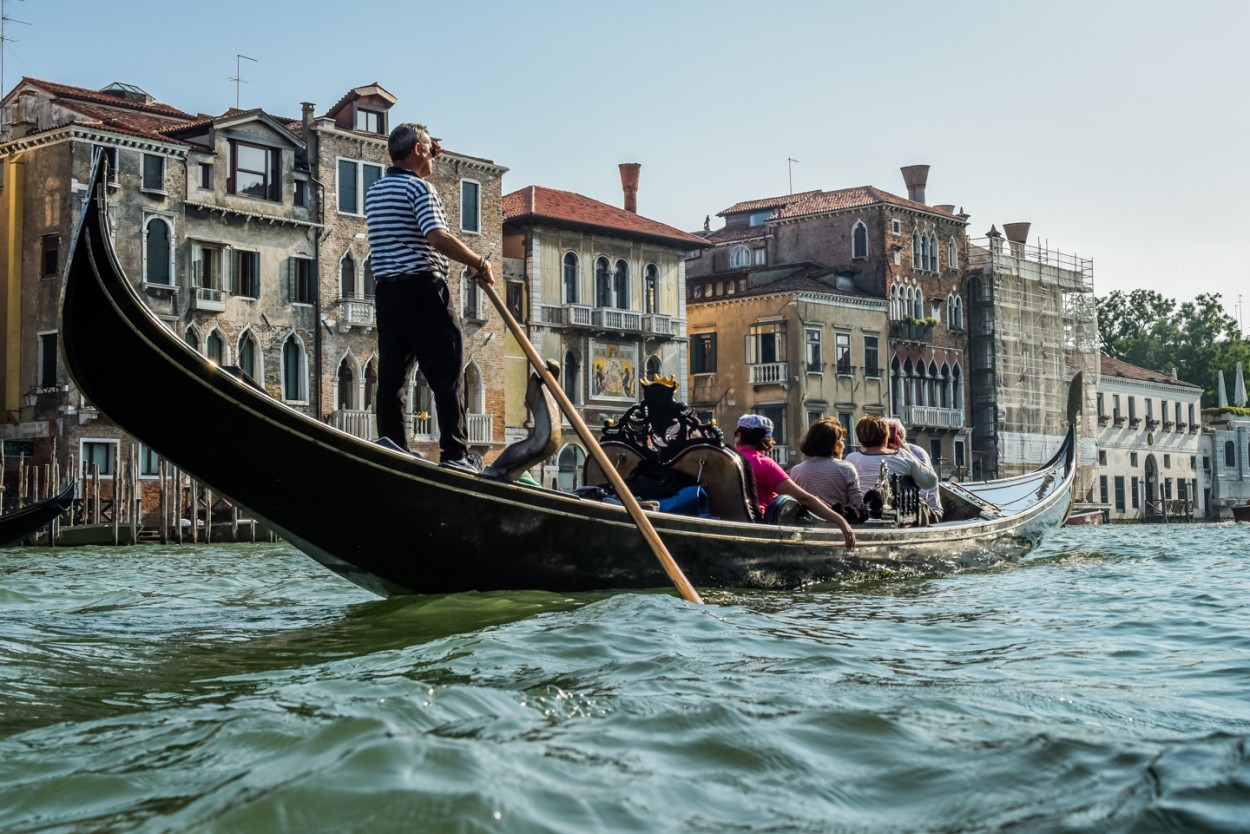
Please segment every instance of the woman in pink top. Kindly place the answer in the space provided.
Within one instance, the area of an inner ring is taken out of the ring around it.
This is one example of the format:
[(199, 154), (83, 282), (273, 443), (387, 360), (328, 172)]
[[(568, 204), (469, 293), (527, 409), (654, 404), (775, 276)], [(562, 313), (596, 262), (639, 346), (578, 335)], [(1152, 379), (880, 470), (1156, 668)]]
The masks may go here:
[(855, 534), (846, 520), (822, 501), (797, 485), (767, 453), (775, 444), (772, 438), (773, 424), (769, 418), (748, 413), (740, 418), (735, 433), (735, 449), (750, 465), (755, 482), (761, 519), (765, 509), (777, 495), (786, 495), (795, 499), (817, 517), (834, 523), (841, 529), (848, 549), (855, 547)]

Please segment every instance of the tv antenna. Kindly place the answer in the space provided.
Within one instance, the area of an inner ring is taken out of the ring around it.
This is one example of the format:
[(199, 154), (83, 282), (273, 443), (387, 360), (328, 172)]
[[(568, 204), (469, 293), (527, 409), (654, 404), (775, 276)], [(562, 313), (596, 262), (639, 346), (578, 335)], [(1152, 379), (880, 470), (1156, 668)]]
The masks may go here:
[(31, 25), (26, 21), (9, 17), (5, 8), (6, 0), (0, 0), (0, 97), (6, 93), (4, 70), (4, 57), (6, 49), (5, 44), (15, 41), (5, 34), (6, 23), (17, 23), (25, 25)]
[(787, 158), (789, 173), (789, 193), (794, 194), (793, 183), (793, 177), (792, 168), (793, 164), (798, 163), (799, 160), (792, 158)]
[(236, 54), (236, 74), (228, 79), (235, 82), (236, 86), (236, 109), (240, 109), (240, 87), (242, 83), (249, 83), (242, 78), (241, 71), (241, 60), (245, 59), (254, 62), (258, 62), (258, 60), (241, 54)]

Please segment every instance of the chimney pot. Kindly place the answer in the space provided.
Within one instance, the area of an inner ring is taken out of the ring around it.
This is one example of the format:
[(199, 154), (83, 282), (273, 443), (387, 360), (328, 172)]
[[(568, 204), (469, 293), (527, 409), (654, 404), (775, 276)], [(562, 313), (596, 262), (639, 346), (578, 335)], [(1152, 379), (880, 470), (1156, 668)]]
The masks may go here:
[(920, 203), (925, 203), (925, 190), (927, 183), (927, 177), (930, 167), (929, 165), (912, 165), (902, 167), (901, 171), (908, 190), (908, 199)]
[(1026, 244), (1031, 224), (1028, 222), (1018, 222), (1016, 223), (1005, 223), (1003, 231), (1009, 241), (1015, 243)]
[(620, 163), (619, 167), (624, 197), (624, 210), (637, 214), (637, 193), (639, 185), (641, 163)]

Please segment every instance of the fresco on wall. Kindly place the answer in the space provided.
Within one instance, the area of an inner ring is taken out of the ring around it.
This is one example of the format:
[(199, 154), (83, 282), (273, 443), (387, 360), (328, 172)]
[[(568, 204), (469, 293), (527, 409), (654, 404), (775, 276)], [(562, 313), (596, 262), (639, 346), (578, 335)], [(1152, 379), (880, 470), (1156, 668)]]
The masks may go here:
[(615, 399), (633, 401), (636, 397), (638, 349), (636, 344), (591, 341), (592, 361), (590, 386), (591, 396), (603, 399)]

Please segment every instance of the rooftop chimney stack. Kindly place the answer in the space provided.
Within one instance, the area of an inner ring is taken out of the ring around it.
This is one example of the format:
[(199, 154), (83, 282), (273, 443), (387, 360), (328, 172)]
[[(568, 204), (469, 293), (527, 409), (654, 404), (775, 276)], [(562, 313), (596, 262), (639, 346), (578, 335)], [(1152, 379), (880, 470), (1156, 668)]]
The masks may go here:
[(637, 213), (637, 195), (639, 184), (641, 163), (620, 163), (619, 167), (624, 197), (624, 209), (632, 213)]
[(315, 169), (317, 163), (315, 141), (313, 132), (315, 103), (310, 102), (301, 102), (302, 112), (302, 138), (305, 144), (306, 152), (310, 166)]
[(902, 167), (901, 171), (908, 190), (908, 199), (920, 203), (925, 204), (925, 191), (930, 165), (912, 165)]
[(1005, 223), (1003, 230), (1010, 244), (1012, 257), (1024, 258), (1024, 250), (1030, 229), (1031, 223), (1027, 222), (1018, 222), (1016, 223)]

